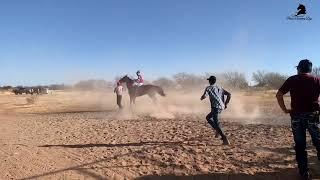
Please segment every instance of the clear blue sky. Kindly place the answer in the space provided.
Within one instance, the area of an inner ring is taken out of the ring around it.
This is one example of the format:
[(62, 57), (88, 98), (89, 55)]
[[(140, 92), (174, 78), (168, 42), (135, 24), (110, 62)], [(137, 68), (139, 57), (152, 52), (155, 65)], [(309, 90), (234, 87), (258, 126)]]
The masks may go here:
[[(315, 65), (320, 65), (320, 0), (270, 0), (266, 1), (256, 0), (108, 0), (0, 0), (0, 85), (30, 85), (60, 83), (73, 83), (78, 80), (95, 78), (113, 80), (116, 75), (123, 74), (134, 74), (137, 69), (141, 69), (145, 75), (147, 80), (162, 76), (169, 76), (178, 72), (187, 72), (199, 74), (206, 72), (219, 72), (227, 70), (239, 70), (245, 72), (249, 75), (254, 71), (259, 70), (276, 71), (290, 75), (296, 72), (294, 68), (300, 58), (310, 58)], [(314, 19), (310, 21), (290, 21), (285, 18), (295, 12), (299, 2), (306, 4), (308, 15)]]

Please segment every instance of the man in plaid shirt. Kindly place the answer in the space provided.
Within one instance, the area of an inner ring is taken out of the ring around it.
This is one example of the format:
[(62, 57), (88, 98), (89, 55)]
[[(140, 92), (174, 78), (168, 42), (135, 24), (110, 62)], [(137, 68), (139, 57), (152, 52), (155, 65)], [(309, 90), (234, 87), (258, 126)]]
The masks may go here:
[[(228, 103), (229, 103), (231, 98), (231, 94), (227, 91), (223, 89), (223, 88), (216, 85), (215, 86), (216, 81), (216, 77), (214, 76), (209, 76), (211, 77), (206, 80), (209, 80), (209, 84), (210, 84), (205, 90), (203, 95), (201, 96), (201, 100), (205, 99), (207, 95), (209, 96), (211, 104), (211, 111), (206, 117), (206, 118), (208, 122), (216, 131), (216, 138), (220, 135), (224, 145), (229, 145), (230, 143), (226, 136), (221, 128), (219, 121), (218, 116), (222, 111), (223, 110), (227, 108)], [(227, 96), (227, 98), (225, 101), (225, 96)]]

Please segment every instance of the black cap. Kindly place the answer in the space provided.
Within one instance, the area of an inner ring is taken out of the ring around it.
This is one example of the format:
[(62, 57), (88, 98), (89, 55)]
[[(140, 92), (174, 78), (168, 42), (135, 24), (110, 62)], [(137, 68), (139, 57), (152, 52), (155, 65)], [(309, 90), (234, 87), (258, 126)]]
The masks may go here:
[(216, 77), (215, 76), (211, 76), (206, 80), (213, 81), (211, 80), (216, 81)]
[(299, 66), (295, 66), (300, 70), (301, 70), (305, 72), (311, 72), (312, 70), (312, 63), (311, 61), (307, 59), (304, 59), (300, 61), (298, 65)]

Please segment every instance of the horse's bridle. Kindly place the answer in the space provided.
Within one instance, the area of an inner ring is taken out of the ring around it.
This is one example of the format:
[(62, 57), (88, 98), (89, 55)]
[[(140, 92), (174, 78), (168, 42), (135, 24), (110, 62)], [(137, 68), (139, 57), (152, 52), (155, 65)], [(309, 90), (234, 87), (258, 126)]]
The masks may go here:
[[(134, 81), (130, 82), (121, 80), (118, 81), (121, 83), (126, 83), (128, 87), (133, 87)], [(131, 80), (127, 77), (127, 78), (129, 81)]]

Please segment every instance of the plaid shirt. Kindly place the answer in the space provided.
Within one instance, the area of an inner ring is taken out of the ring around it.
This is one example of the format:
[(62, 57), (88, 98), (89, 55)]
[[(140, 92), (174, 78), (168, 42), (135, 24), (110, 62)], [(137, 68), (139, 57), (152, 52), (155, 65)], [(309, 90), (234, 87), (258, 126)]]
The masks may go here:
[(225, 90), (223, 88), (216, 85), (211, 85), (207, 87), (204, 92), (204, 96), (209, 96), (211, 104), (211, 108), (216, 108), (220, 110), (226, 109), (225, 108), (225, 102), (224, 95)]

